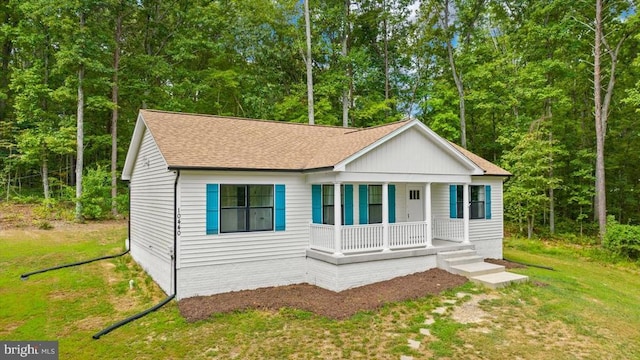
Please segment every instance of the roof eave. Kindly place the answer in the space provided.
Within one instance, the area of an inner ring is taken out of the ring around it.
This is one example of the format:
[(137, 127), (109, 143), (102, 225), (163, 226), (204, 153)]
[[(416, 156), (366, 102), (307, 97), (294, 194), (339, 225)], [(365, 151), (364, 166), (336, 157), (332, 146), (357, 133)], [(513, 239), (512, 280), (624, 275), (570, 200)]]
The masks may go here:
[(297, 168), (293, 169), (281, 168), (251, 168), (229, 167), (198, 166), (169, 165), (167, 170), (183, 170), (206, 171), (228, 171), (251, 172), (295, 172), (299, 173), (307, 171), (307, 169), (303, 169)]
[(143, 139), (144, 132), (146, 125), (143, 118), (142, 113), (139, 113), (137, 119), (134, 129), (131, 142), (128, 149), (123, 168), (122, 172), (121, 179), (127, 181), (131, 180), (131, 177), (138, 153), (140, 147)]

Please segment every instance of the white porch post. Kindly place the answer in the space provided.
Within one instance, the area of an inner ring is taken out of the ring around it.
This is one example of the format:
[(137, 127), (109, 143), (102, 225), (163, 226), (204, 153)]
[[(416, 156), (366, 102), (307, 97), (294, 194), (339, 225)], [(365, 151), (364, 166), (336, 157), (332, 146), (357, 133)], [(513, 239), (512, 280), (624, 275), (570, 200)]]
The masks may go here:
[(463, 243), (470, 243), (469, 232), (470, 205), (469, 192), (469, 184), (465, 183), (463, 186), (463, 208), (464, 230), (464, 234)]
[(431, 199), (431, 183), (425, 183), (424, 200), (424, 205), (425, 209), (424, 214), (425, 214), (426, 232), (426, 247), (433, 247), (432, 241), (433, 233), (432, 235), (433, 227), (432, 222)]
[(387, 252), (390, 251), (389, 240), (389, 214), (388, 183), (383, 183), (382, 188), (382, 214), (383, 236), (383, 252)]
[(338, 182), (334, 184), (334, 255), (338, 256), (342, 255), (341, 248), (341, 201), (341, 184)]

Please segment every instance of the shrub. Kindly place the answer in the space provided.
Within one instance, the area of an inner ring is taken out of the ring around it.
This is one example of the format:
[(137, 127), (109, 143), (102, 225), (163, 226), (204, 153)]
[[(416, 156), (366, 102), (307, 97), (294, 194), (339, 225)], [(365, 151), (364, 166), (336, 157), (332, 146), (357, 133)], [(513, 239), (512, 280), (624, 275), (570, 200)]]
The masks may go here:
[(611, 251), (620, 255), (626, 256), (633, 259), (640, 259), (640, 226), (626, 225), (618, 223), (613, 216), (607, 216), (607, 229), (604, 241), (604, 246)]
[(74, 216), (73, 207), (73, 203), (68, 201), (63, 201), (53, 198), (47, 199), (49, 200), (42, 199), (41, 204), (33, 208), (33, 214), (37, 219), (44, 220), (72, 220)]
[(110, 216), (111, 206), (111, 198), (110, 194), (111, 188), (110, 172), (100, 165), (95, 168), (89, 169), (83, 178), (83, 192), (81, 201), (83, 206), (82, 213), (83, 217), (87, 219), (103, 219)]

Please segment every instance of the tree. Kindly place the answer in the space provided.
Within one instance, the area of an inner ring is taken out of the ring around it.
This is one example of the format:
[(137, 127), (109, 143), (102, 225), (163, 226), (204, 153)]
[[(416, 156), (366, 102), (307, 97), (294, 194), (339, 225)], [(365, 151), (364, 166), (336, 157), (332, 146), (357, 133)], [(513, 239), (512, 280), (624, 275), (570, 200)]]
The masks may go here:
[(548, 137), (550, 124), (543, 119), (539, 119), (531, 125), (531, 131), (523, 136), (517, 144), (513, 151), (504, 156), (504, 167), (515, 175), (505, 186), (504, 201), (507, 216), (521, 223), (526, 220), (528, 238), (532, 238), (536, 216), (541, 215), (549, 202), (547, 189), (559, 187), (562, 180), (548, 175), (552, 165), (549, 159), (558, 156), (562, 151), (556, 140), (549, 141)]
[[(605, 174), (605, 140), (610, 106), (616, 79), (616, 68), (620, 51), (624, 42), (631, 34), (630, 30), (636, 28), (635, 24), (630, 27), (624, 28), (620, 30), (621, 34), (614, 48), (612, 47), (607, 39), (607, 34), (605, 33), (603, 19), (603, 4), (602, 0), (596, 0), (595, 7), (594, 36), (594, 104), (596, 139), (596, 167), (595, 171), (596, 175), (596, 211), (599, 227), (599, 240), (603, 241), (606, 231), (606, 218), (607, 212)], [(602, 79), (603, 79), (601, 59), (603, 45), (610, 58), (610, 67), (608, 75), (609, 79), (604, 95), (602, 93)], [(612, 5), (611, 9), (616, 13), (626, 11), (626, 6), (621, 9)], [(614, 22), (621, 20), (614, 20), (612, 28), (618, 25)]]
[(305, 31), (306, 35), (306, 55), (305, 59), (307, 75), (307, 83), (308, 105), (308, 114), (309, 124), (315, 124), (314, 115), (314, 104), (313, 85), (312, 64), (311, 41), (311, 23), (309, 9), (309, 0), (304, 0)]

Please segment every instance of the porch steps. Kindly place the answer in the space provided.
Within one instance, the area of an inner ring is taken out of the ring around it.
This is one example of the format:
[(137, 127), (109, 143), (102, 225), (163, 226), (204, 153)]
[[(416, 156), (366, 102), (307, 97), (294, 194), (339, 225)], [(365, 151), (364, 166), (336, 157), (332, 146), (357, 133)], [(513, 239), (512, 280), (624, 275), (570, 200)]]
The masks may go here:
[(477, 262), (452, 266), (451, 267), (452, 272), (469, 278), (481, 275), (491, 274), (495, 273), (504, 272), (505, 268), (504, 266), (487, 263), (483, 261), (481, 262)]
[(451, 258), (445, 260), (445, 261), (449, 266), (449, 267), (467, 264), (471, 264), (485, 261), (482, 257), (475, 255), (471, 256), (467, 256)]
[(484, 285), (493, 289), (503, 287), (511, 283), (528, 281), (528, 277), (523, 275), (507, 272), (504, 266), (484, 262), (483, 258), (474, 250), (467, 249), (463, 250), (441, 252), (437, 254), (437, 263), (438, 267), (452, 273), (461, 275), (469, 278), (472, 282)]
[(472, 249), (463, 249), (465, 250), (446, 251), (437, 253), (437, 266), (442, 269), (446, 270), (450, 272), (450, 265), (449, 260), (453, 260), (459, 258), (465, 258), (473, 256), (476, 256), (480, 259), (477, 261), (484, 261), (481, 257), (477, 256), (477, 252)]
[(503, 287), (508, 285), (511, 283), (517, 283), (529, 281), (527, 276), (504, 271), (502, 272), (489, 274), (476, 276), (469, 278), (472, 282), (483, 285), (490, 288), (495, 289)]

